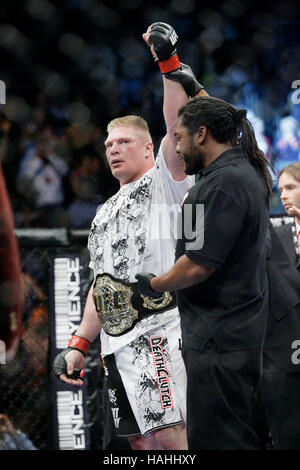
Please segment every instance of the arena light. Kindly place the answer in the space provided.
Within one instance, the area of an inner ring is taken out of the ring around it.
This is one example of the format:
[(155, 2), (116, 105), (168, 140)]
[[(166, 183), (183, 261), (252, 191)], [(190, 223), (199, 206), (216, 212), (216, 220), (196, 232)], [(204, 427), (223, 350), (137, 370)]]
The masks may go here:
[(67, 56), (75, 60), (77, 60), (78, 56), (85, 50), (86, 46), (86, 45), (82, 38), (78, 35), (74, 33), (71, 33), (67, 32), (63, 34), (62, 34), (58, 41), (58, 47), (61, 52)]
[(31, 109), (27, 102), (23, 98), (16, 96), (7, 96), (7, 103), (4, 108), (3, 112), (8, 119), (19, 124), (23, 124), (27, 122), (31, 114)]
[(194, 0), (185, 0), (183, 3), (182, 0), (172, 0), (171, 5), (172, 8), (177, 12), (181, 14), (185, 14), (193, 12), (195, 8), (195, 4)]
[(84, 104), (80, 102), (73, 102), (68, 106), (67, 111), (67, 117), (70, 122), (74, 125), (78, 127), (83, 127), (87, 125), (90, 121), (91, 114), (89, 108)]
[(38, 20), (45, 21), (49, 20), (52, 17), (56, 14), (56, 9), (53, 4), (52, 4), (46, 0), (28, 0), (26, 4), (26, 9), (30, 16)]

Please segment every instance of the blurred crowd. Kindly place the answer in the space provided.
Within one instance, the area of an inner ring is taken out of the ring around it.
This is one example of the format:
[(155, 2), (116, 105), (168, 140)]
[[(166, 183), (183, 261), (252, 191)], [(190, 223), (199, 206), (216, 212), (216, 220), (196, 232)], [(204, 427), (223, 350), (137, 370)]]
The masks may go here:
[(88, 228), (99, 204), (116, 191), (116, 183), (111, 176), (103, 152), (103, 132), (101, 128), (91, 123), (78, 127), (72, 121), (59, 129), (44, 115), (40, 125), (33, 120), (25, 125), (16, 137), (16, 130), (13, 123), (3, 114), (1, 120), (2, 138), (0, 144), (0, 155), (14, 211), (16, 227), (61, 227)]
[[(113, 3), (99, 0), (22, 0), (16, 16), (13, 3), (5, 0), (0, 8), (0, 53), (2, 68), (0, 76), (6, 87), (6, 103), (0, 106), (0, 156), (12, 203), (16, 227), (57, 227), (88, 228), (97, 208), (118, 189), (118, 183), (111, 175), (106, 162), (104, 144), (107, 123), (115, 117), (127, 114), (140, 114), (148, 121), (156, 149), (165, 131), (162, 113), (162, 95), (161, 74), (141, 36), (151, 22), (162, 21), (172, 24), (180, 38), (178, 53), (181, 61), (191, 65), (199, 81), (203, 83), (210, 94), (224, 99), (239, 107), (246, 107), (260, 146), (277, 172), (283, 166), (300, 159), (300, 115), (296, 82), (300, 77), (300, 31), (295, 2), (278, 1), (259, 8), (241, 0), (223, 0), (199, 3), (194, 0), (171, 0), (146, 2), (141, 0), (117, 1)], [(283, 212), (275, 185), (271, 213)]]

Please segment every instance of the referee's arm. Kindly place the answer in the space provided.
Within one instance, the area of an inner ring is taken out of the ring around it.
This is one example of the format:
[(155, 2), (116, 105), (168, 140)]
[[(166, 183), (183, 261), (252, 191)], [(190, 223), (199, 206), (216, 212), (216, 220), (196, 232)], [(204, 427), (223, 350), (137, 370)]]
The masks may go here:
[(152, 289), (159, 293), (162, 293), (166, 291), (175, 291), (190, 287), (206, 280), (213, 274), (216, 268), (211, 266), (205, 266), (195, 263), (185, 255), (182, 255), (176, 262), (172, 268), (167, 272), (159, 276), (152, 278), (150, 282)]

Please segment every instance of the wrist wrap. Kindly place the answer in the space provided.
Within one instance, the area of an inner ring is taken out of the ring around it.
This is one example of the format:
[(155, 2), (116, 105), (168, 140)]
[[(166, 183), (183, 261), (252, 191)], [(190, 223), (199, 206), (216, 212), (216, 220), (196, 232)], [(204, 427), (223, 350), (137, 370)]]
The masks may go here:
[(167, 59), (162, 61), (159, 61), (158, 64), (160, 68), (162, 74), (163, 74), (174, 71), (180, 68), (181, 66), (179, 59), (177, 54), (176, 53)]
[(83, 354), (86, 358), (86, 356), (90, 347), (91, 343), (90, 341), (77, 335), (73, 335), (70, 340), (68, 346), (69, 349), (73, 349), (77, 350)]

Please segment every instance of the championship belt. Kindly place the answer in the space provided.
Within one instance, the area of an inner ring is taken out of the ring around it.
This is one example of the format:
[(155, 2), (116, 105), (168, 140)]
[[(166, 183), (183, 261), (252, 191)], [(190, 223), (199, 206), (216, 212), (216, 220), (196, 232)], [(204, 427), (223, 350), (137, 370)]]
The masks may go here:
[(135, 325), (139, 321), (147, 316), (157, 313), (161, 313), (177, 306), (175, 292), (166, 292), (157, 298), (153, 298), (141, 295), (137, 291), (138, 282), (128, 283), (113, 276), (107, 273), (97, 275), (93, 288), (93, 297), (97, 313), (103, 329), (109, 336), (119, 336), (131, 330)]

